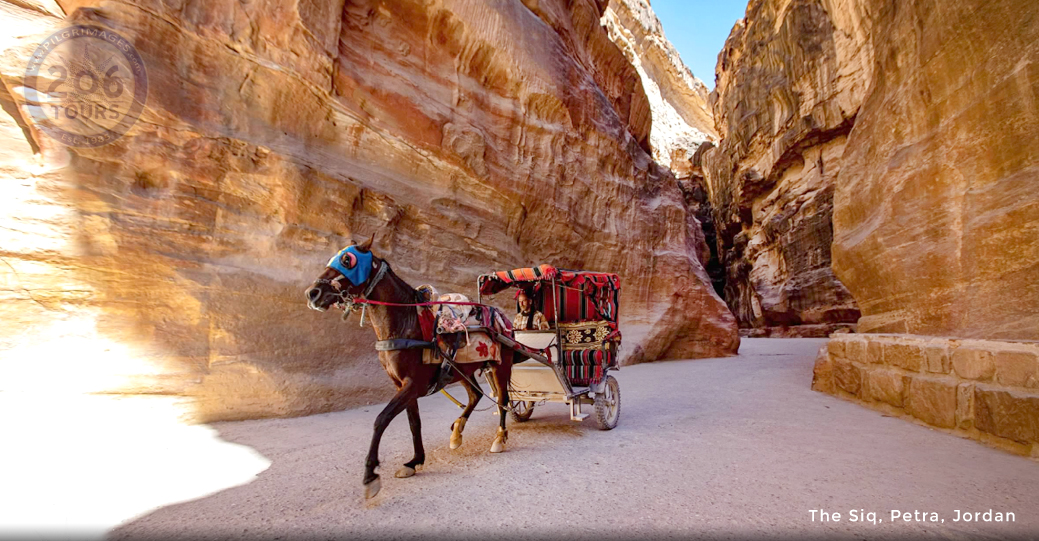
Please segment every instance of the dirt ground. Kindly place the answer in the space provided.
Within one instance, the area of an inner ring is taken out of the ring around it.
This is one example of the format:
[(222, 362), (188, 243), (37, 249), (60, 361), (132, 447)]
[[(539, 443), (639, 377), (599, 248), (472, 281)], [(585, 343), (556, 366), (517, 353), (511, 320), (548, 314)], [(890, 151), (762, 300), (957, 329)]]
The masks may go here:
[[(552, 404), (537, 407), (531, 422), (511, 423), (507, 453), (488, 454), (497, 421), (491, 410), (475, 413), (466, 428), (464, 446), (455, 451), (448, 450), (449, 426), (460, 410), (440, 394), (420, 400), (427, 454), (425, 469), (411, 479), (394, 479), (393, 474), (412, 452), (405, 414), (392, 423), (382, 442), (382, 493), (365, 502), (361, 484), (364, 458), (379, 405), (302, 418), (215, 424), (222, 439), (252, 448), (272, 463), (254, 481), (188, 502), (163, 507), (116, 528), (109, 536), (116, 539), (180, 536), (194, 538), (491, 538), (680, 538), (703, 536), (720, 538), (775, 537), (901, 538), (908, 535), (942, 538), (1037, 538), (1039, 529), (1039, 463), (867, 409), (809, 389), (814, 356), (824, 339), (744, 339), (740, 357), (656, 363), (623, 368), (617, 373), (623, 400), (619, 427), (599, 432), (590, 417), (584, 423), (570, 422), (565, 406)], [(952, 522), (959, 512), (991, 511), (1015, 514), (1015, 522)], [(914, 518), (936, 518), (945, 522), (892, 521), (892, 510), (919, 512)], [(812, 521), (812, 509), (840, 513), (840, 521)], [(873, 513), (878, 523), (852, 521), (851, 510)]]

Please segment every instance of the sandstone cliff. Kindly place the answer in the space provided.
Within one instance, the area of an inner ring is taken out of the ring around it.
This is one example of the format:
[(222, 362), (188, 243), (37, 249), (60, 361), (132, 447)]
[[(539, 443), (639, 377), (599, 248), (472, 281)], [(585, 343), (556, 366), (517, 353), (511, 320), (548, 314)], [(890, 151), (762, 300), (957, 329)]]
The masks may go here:
[(647, 0), (613, 0), (606, 9), (602, 21), (609, 34), (610, 39), (614, 41), (637, 71), (648, 98), (652, 114), (652, 129), (650, 137), (653, 158), (680, 177), (688, 176), (688, 161), (701, 143), (716, 139), (712, 114), (707, 103), (708, 92), (704, 84), (692, 74), (682, 61), (677, 51), (664, 35), (663, 28)]
[(874, 0), (865, 4), (873, 31), (868, 46), (872, 48), (876, 71), (850, 137), (835, 195), (834, 270), (851, 290), (863, 311), (861, 330), (994, 339), (1039, 339), (1039, 114), (1039, 6), (1028, 0), (969, 1), (943, 4), (940, 9), (922, 0), (898, 6)]
[(855, 321), (859, 309), (858, 330), (970, 337), (1039, 339), (1038, 236), (1039, 208), (1037, 192), (1039, 123), (1037, 62), (1039, 55), (1039, 20), (1034, 2), (1006, 0), (935, 5), (925, 1), (859, 0), (751, 0), (745, 20), (737, 24), (719, 57), (714, 109), (721, 142), (704, 159), (726, 270), (726, 299), (744, 326)]
[(806, 326), (804, 334), (826, 334), (842, 323), (854, 323), (859, 314), (853, 298), (831, 270), (833, 190), (847, 139), (870, 74), (869, 60), (858, 46), (837, 30), (830, 14), (818, 1), (751, 1), (745, 19), (737, 23), (719, 56), (714, 106), (718, 130), (722, 138), (717, 149), (707, 152), (704, 158), (724, 266), (726, 299), (744, 327)]
[[(434, 283), (442, 291), (473, 292), (478, 273), (539, 263), (618, 272), (622, 277), (623, 363), (731, 354), (738, 347), (735, 320), (711, 288), (698, 257), (707, 247), (671, 173), (650, 159), (651, 110), (635, 69), (600, 27), (605, 1), (349, 1), (280, 0), (259, 5), (226, 0), (207, 2), (68, 1), (58, 4), (0, 1), (0, 17), (19, 34), (4, 38), (1, 172), (5, 187), (1, 233), (3, 329), (0, 340), (8, 389), (52, 378), (72, 378), (75, 389), (167, 393), (192, 397), (197, 420), (310, 413), (387, 397), (391, 385), (374, 359), (372, 331), (306, 309), (302, 293), (333, 252), (357, 238), (376, 233), (375, 249), (411, 284)], [(68, 23), (100, 23), (131, 39), (147, 65), (150, 89), (144, 114), (127, 135), (107, 146), (79, 150), (58, 145), (24, 119), (22, 78), (29, 55), (63, 20)]]
[(724, 271), (718, 261), (712, 212), (698, 155), (717, 138), (712, 111), (708, 103), (709, 95), (705, 85), (691, 73), (664, 34), (662, 26), (647, 0), (613, 0), (607, 8), (601, 20), (609, 35), (636, 69), (648, 97), (652, 120), (650, 143), (653, 159), (669, 168), (676, 177), (687, 206), (699, 223), (706, 241), (700, 255), (717, 293), (721, 296)]

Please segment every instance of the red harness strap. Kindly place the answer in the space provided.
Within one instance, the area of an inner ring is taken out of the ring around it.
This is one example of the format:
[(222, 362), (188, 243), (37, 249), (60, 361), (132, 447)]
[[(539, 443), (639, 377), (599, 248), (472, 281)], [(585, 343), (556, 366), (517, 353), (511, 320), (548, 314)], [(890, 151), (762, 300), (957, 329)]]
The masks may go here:
[[(494, 307), (481, 303), (467, 302), (452, 302), (448, 301), (415, 303), (396, 303), (372, 300), (360, 298), (352, 302), (359, 304), (367, 304), (384, 306), (405, 307), (421, 307), (437, 305), (483, 306), (494, 309)], [(435, 317), (430, 310), (419, 310), (419, 321), (423, 336), (425, 341), (432, 341), (434, 337), (434, 331), (433, 326), (435, 322)], [(550, 346), (540, 350), (517, 343), (521, 347), (533, 352), (537, 352), (550, 359), (551, 359)], [(512, 331), (511, 322), (506, 318), (502, 318), (506, 326), (506, 331)], [(492, 337), (498, 333), (490, 328)]]
[(356, 304), (367, 304), (384, 306), (405, 307), (417, 307), (439, 305), (451, 305), (474, 306), (490, 306), (482, 303), (466, 302), (434, 301), (419, 303), (396, 303), (372, 300), (361, 298), (355, 298), (352, 302)]

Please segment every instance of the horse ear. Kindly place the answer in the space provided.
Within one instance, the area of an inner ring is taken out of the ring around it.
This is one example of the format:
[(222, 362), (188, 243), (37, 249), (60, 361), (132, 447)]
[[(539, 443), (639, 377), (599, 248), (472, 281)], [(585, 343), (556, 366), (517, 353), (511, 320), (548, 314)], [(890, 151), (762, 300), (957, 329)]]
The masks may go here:
[(374, 239), (375, 234), (373, 233), (369, 239), (358, 245), (356, 245), (357, 250), (364, 252), (370, 252)]

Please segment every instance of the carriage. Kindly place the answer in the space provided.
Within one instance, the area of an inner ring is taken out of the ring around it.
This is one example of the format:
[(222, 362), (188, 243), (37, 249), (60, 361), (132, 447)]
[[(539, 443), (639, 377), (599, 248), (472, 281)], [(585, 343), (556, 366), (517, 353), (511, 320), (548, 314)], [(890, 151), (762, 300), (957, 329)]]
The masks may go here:
[(498, 272), (478, 276), (478, 302), (483, 304), (484, 298), (509, 290), (522, 290), (532, 302), (532, 309), (542, 313), (549, 326), (549, 330), (514, 330), (513, 338), (501, 333), (493, 338), (503, 345), (521, 352), (526, 359), (513, 365), (509, 388), (510, 414), (514, 421), (523, 422), (530, 418), (536, 405), (549, 402), (563, 403), (569, 407), (571, 420), (582, 421), (590, 415), (582, 412), (582, 405), (591, 405), (599, 429), (610, 430), (618, 424), (620, 411), (620, 395), (618, 382), (610, 372), (618, 369), (617, 357), (621, 339), (618, 323), (620, 280), (617, 274), (559, 269), (549, 265)]

